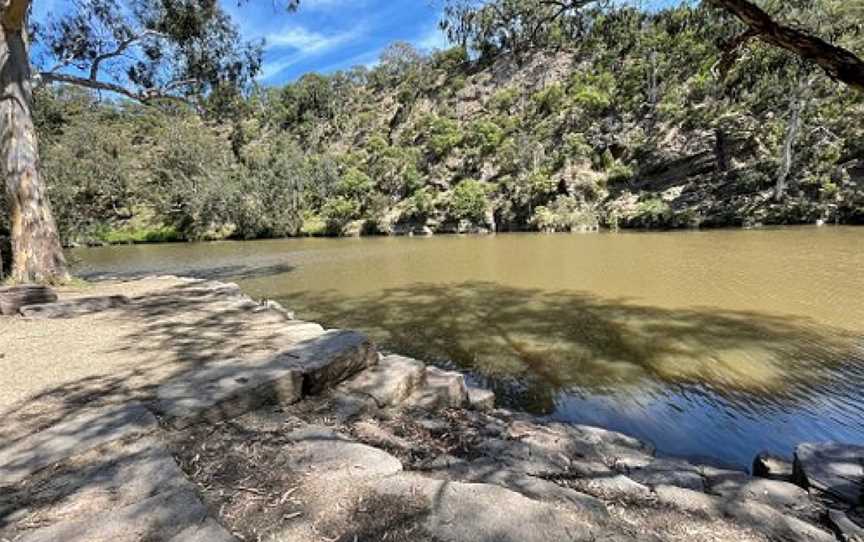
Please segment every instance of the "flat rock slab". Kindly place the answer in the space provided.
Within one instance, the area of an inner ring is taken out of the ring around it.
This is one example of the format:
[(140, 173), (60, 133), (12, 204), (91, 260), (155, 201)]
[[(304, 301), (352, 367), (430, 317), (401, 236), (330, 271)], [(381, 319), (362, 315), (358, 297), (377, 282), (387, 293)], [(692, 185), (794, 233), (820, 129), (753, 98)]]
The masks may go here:
[(650, 487), (661, 485), (668, 485), (681, 487), (698, 491), (704, 491), (704, 479), (698, 467), (686, 461), (671, 459), (657, 459), (646, 465), (627, 470), (626, 474), (635, 481)]
[(660, 485), (654, 489), (658, 502), (676, 509), (709, 518), (729, 517), (738, 524), (766, 535), (770, 540), (781, 540), (789, 542), (836, 542), (835, 537), (830, 533), (808, 522), (784, 513), (770, 506), (755, 501), (736, 498), (728, 499), (680, 487)]
[(394, 355), (382, 357), (377, 366), (366, 369), (341, 385), (340, 389), (347, 392), (364, 394), (374, 399), (377, 405), (381, 408), (398, 404), (405, 400), (411, 393), (425, 384), (426, 378), (426, 367), (424, 363), (410, 358)]
[(530, 499), (519, 493), (493, 484), (476, 484), (427, 479), (420, 476), (404, 474), (383, 479), (373, 487), (377, 495), (406, 499), (421, 497), (427, 501), (428, 507), (420, 522), (422, 529), (436, 540), (448, 540), (464, 542), (529, 542), (601, 540), (610, 533), (602, 527), (590, 524), (566, 507)]
[(850, 505), (857, 506), (864, 503), (864, 446), (859, 446), (837, 443), (803, 443), (795, 448), (794, 475), (796, 481), (806, 487), (821, 491)]
[(287, 434), (290, 446), (287, 450), (289, 458), (288, 462), (293, 470), (314, 472), (323, 476), (342, 476), (361, 477), (388, 476), (402, 471), (402, 464), (398, 459), (382, 450), (356, 442), (345, 435), (333, 431), (325, 427), (308, 426)]
[(156, 419), (144, 406), (136, 404), (105, 407), (87, 409), (48, 428), (23, 438), (0, 444), (0, 487), (17, 483), (43, 468), (62, 461), (69, 457), (79, 454), (116, 440), (153, 431), (158, 427)]
[(182, 429), (200, 421), (215, 423), (234, 418), (267, 403), (294, 403), (302, 397), (302, 373), (285, 362), (284, 353), (274, 357), (258, 360), (233, 359), (211, 362), (199, 369), (182, 375), (164, 384), (157, 389), (156, 411), (162, 416), (165, 422), (178, 429)]
[(166, 491), (180, 489), (188, 486), (187, 480), (167, 449), (150, 436), (133, 438), (132, 442), (118, 441), (65, 460), (56, 466), (36, 473), (14, 491), (0, 492), (0, 541), (4, 538), (16, 539), (15, 533), (30, 524), (53, 524), (71, 517), (79, 518), (135, 503)]
[[(195, 527), (204, 527), (207, 520), (207, 509), (190, 486), (183, 489), (165, 492), (125, 507), (108, 511), (104, 513), (79, 519), (73, 519), (30, 532), (20, 538), (18, 542), (110, 542), (135, 542), (165, 540), (194, 540)], [(224, 531), (220, 532), (212, 523), (207, 526), (224, 540), (231, 540)]]
[(69, 318), (91, 314), (126, 306), (131, 302), (126, 296), (118, 295), (82, 298), (60, 302), (28, 305), (21, 308), (19, 312), (23, 317), (34, 319)]
[(797, 515), (818, 518), (821, 510), (811, 499), (807, 491), (798, 486), (791, 483), (763, 478), (750, 478), (747, 474), (737, 478), (729, 477), (712, 485), (711, 492), (721, 496), (728, 500), (753, 500), (779, 508)]
[(236, 417), (268, 403), (290, 404), (299, 400), (307, 393), (316, 393), (337, 384), (346, 378), (365, 368), (377, 363), (377, 352), (366, 336), (355, 332), (337, 330), (321, 333), (314, 338), (300, 342), (275, 355), (262, 358), (221, 360), (208, 363), (200, 368), (181, 375), (158, 388), (156, 408), (168, 423), (177, 428), (183, 428), (199, 421), (218, 422)]

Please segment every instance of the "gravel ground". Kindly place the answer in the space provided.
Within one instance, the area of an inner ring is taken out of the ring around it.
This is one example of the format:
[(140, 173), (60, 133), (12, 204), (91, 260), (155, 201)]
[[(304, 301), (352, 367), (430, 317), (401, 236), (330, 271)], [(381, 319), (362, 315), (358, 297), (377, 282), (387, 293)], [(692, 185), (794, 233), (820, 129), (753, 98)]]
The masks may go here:
[(189, 295), (196, 284), (174, 278), (157, 278), (123, 282), (102, 282), (78, 285), (57, 290), (61, 301), (84, 297), (123, 294), (132, 301), (124, 307), (67, 319), (30, 320), (18, 317), (0, 317), (0, 364), (5, 375), (0, 381), (0, 413), (5, 421), (0, 430), (0, 437), (23, 432), (73, 412), (83, 404), (91, 401), (110, 402), (149, 398), (155, 386), (195, 365), (215, 358), (264, 355), (279, 349), (278, 332), (286, 319), (276, 311), (254, 313), (238, 307), (239, 298)]

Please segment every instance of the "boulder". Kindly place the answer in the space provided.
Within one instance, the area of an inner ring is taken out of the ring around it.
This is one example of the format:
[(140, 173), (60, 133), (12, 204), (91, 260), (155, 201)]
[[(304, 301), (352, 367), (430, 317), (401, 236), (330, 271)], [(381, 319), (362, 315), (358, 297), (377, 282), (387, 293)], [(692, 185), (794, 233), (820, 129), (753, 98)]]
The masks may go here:
[(488, 412), (493, 410), (495, 406), (495, 394), (493, 391), (475, 387), (468, 387), (468, 402), (471, 408), (479, 411)]
[(803, 443), (796, 447), (793, 467), (794, 479), (800, 486), (823, 493), (827, 497), (839, 500), (850, 506), (857, 506), (864, 503), (862, 491), (864, 487), (864, 446), (860, 446), (831, 442), (833, 443)]
[(390, 355), (382, 358), (376, 366), (366, 369), (340, 385), (340, 391), (362, 394), (372, 397), (380, 408), (391, 406), (402, 402), (412, 393), (425, 384), (426, 376), (426, 365), (416, 360), (402, 356)]
[(374, 345), (366, 335), (354, 331), (330, 330), (313, 339), (299, 343), (282, 356), (288, 365), (301, 371), (303, 378), (303, 393), (315, 395), (338, 384), (357, 373), (378, 363), (378, 354)]
[(800, 517), (805, 517), (809, 519), (818, 519), (822, 510), (816, 503), (812, 501), (807, 491), (792, 483), (762, 478), (752, 478), (746, 475), (739, 478), (728, 478), (712, 485), (710, 491), (723, 497), (727, 500), (749, 500), (763, 503)]
[(753, 476), (783, 481), (791, 481), (793, 474), (793, 467), (792, 462), (783, 457), (766, 452), (761, 452), (753, 459), (752, 472)]
[(445, 371), (436, 367), (428, 366), (426, 370), (426, 384), (409, 396), (405, 402), (406, 406), (432, 410), (439, 408), (456, 407), (464, 407), (468, 401), (468, 391), (463, 374), (455, 371)]

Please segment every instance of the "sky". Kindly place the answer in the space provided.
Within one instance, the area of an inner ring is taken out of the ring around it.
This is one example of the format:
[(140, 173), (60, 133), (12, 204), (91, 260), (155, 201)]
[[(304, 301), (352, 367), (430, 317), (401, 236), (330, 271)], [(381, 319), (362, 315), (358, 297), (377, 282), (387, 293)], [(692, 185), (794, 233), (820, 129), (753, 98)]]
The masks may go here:
[(429, 50), (446, 47), (445, 37), (437, 27), (442, 7), (440, 1), (425, 0), (301, 0), (300, 11), (287, 14), (279, 5), (268, 0), (254, 0), (238, 7), (235, 0), (220, 0), (247, 39), (265, 39), (264, 65), (259, 80), (262, 84), (275, 85), (294, 80), (305, 73), (313, 71), (327, 73), (357, 65), (371, 65), (375, 63), (386, 46), (395, 41), (406, 41), (421, 49)]
[[(238, 0), (219, 0), (223, 8), (229, 13), (247, 40), (265, 40), (263, 72), (257, 77), (260, 84), (275, 86), (292, 81), (309, 72), (328, 73), (358, 65), (371, 66), (377, 61), (383, 48), (395, 41), (407, 41), (419, 49), (428, 51), (446, 48), (447, 44), (445, 37), (438, 27), (444, 0), (301, 0), (299, 12), (287, 13), (282, 0), (247, 0), (238, 5)], [(35, 21), (44, 20), (47, 12), (60, 13), (70, 0), (33, 0)], [(645, 0), (646, 6), (656, 8), (677, 3), (681, 0)]]

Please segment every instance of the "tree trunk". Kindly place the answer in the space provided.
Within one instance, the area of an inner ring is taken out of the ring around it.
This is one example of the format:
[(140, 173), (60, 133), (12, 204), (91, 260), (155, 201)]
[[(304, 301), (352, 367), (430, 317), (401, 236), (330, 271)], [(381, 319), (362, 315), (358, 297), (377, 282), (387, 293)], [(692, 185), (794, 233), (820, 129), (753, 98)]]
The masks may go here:
[(36, 134), (32, 116), (32, 94), (25, 20), (28, 0), (13, 0), (2, 14), (2, 33), (0, 37), (0, 128), (0, 174), (4, 178), (10, 217), (13, 262), (10, 274), (14, 282), (64, 283), (69, 278), (55, 222), (49, 206), (47, 192), (39, 171)]
[(774, 197), (775, 201), (780, 202), (785, 197), (786, 183), (792, 167), (794, 147), (798, 136), (800, 125), (801, 112), (803, 108), (804, 102), (803, 95), (804, 91), (802, 82), (801, 87), (792, 99), (786, 133), (783, 146), (781, 152), (781, 163), (776, 183)]

